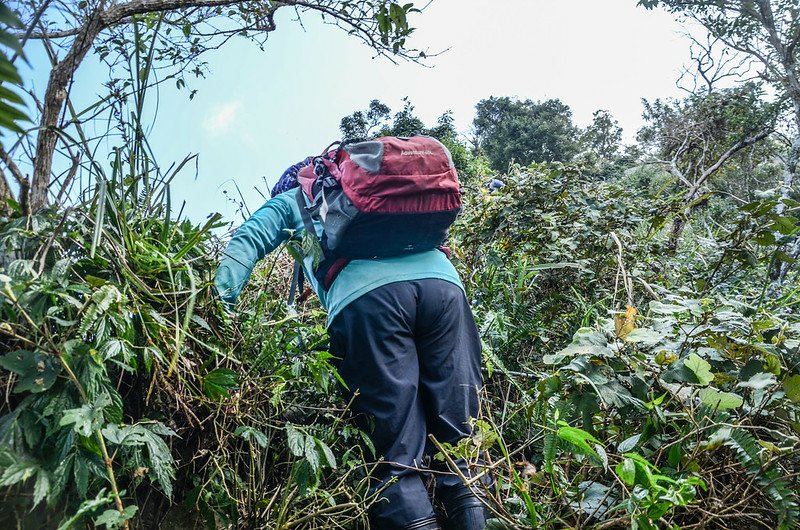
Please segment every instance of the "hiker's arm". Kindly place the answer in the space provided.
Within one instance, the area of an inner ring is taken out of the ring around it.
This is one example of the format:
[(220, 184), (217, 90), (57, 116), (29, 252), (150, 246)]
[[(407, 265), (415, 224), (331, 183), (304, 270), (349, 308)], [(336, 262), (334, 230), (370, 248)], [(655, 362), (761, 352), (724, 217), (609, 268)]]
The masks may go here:
[(295, 229), (291, 205), (286, 198), (280, 196), (268, 201), (238, 228), (223, 254), (215, 279), (215, 285), (221, 298), (230, 305), (234, 305), (242, 289), (247, 282), (256, 263), (290, 237), (289, 229)]

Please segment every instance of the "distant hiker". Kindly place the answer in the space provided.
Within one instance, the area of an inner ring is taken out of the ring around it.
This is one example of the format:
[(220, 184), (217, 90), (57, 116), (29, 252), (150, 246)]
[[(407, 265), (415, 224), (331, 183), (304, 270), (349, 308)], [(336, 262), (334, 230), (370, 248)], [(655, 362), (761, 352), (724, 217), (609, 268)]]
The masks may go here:
[[(440, 528), (423, 480), (423, 456), (436, 453), (427, 435), (452, 445), (472, 433), (467, 420), (478, 416), (478, 388), (482, 385), (480, 338), (458, 274), (440, 245), (461, 205), (460, 190), (450, 154), (441, 143), (429, 137), (386, 138), (346, 145), (328, 151), (297, 171), (299, 185), (284, 183), (285, 188), (256, 211), (236, 232), (225, 251), (216, 276), (216, 286), (224, 302), (235, 303), (255, 264), (292, 235), (300, 239), (304, 230), (314, 230), (323, 254), (306, 256), (302, 268), (327, 311), (331, 353), (337, 358), (337, 370), (348, 387), (341, 390), (347, 399), (354, 397), (353, 409), (384, 462), (377, 465), (370, 491), (383, 490), (370, 514), (371, 528), (382, 530), (434, 530)], [(453, 473), (436, 473), (436, 497), (444, 504), (446, 530), (483, 530), (487, 512), (481, 500)], [(462, 459), (457, 462), (464, 476), (475, 474)], [(440, 472), (448, 470), (444, 464), (436, 461), (430, 466)], [(368, 416), (374, 420), (374, 429), (368, 429)]]
[(501, 180), (496, 178), (492, 178), (486, 185), (486, 189), (491, 193), (505, 186), (505, 183)]

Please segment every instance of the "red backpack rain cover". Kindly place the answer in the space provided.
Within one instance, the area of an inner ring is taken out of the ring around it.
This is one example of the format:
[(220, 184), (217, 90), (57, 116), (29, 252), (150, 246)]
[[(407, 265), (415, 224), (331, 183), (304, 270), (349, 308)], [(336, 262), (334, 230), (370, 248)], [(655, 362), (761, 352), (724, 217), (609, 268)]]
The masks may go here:
[[(319, 237), (324, 256), (320, 269), (329, 268), (336, 260), (363, 259), (393, 256), (433, 249), (443, 244), (450, 226), (460, 211), (462, 203), (459, 181), (448, 148), (432, 137), (417, 136), (413, 137), (383, 137), (368, 141), (345, 144), (317, 158), (297, 174), (300, 185), (297, 196), (307, 229), (314, 233), (312, 219), (320, 221), (324, 231)], [(303, 193), (312, 204), (307, 207)]]

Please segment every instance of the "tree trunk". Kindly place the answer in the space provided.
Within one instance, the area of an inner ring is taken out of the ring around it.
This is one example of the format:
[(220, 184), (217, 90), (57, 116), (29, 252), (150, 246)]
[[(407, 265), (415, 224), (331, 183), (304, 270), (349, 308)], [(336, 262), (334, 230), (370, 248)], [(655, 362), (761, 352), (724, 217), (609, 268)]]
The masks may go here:
[[(783, 180), (781, 188), (781, 199), (776, 209), (778, 214), (782, 215), (785, 209), (784, 199), (788, 199), (793, 188), (794, 180), (800, 160), (800, 130), (794, 141), (788, 155), (783, 175)], [(780, 262), (777, 268), (776, 280), (780, 283), (784, 281), (794, 263)], [(788, 250), (788, 255), (796, 259), (800, 256), (800, 235), (797, 235), (793, 244)]]
[(8, 200), (13, 199), (13, 195), (5, 175), (0, 169), (0, 215), (9, 214)]
[[(63, 110), (67, 95), (67, 87), (79, 65), (93, 45), (96, 38), (103, 29), (137, 14), (185, 9), (196, 7), (213, 7), (233, 4), (240, 0), (133, 0), (123, 4), (112, 4), (109, 8), (97, 8), (78, 30), (67, 55), (52, 68), (43, 102), (43, 109), (38, 133), (33, 175), (31, 180), (29, 202), (31, 212), (35, 212), (48, 204), (48, 195), (55, 149), (58, 139), (58, 120)], [(275, 0), (268, 4), (270, 15), (280, 7), (298, 4), (296, 0)], [(262, 30), (273, 31), (273, 26)]]
[(789, 198), (792, 190), (797, 169), (798, 163), (800, 160), (800, 132), (799, 132), (792, 145), (789, 151), (782, 177), (780, 201), (776, 208), (776, 213), (783, 215), (785, 208), (784, 200)]
[(673, 220), (668, 239), (667, 248), (669, 251), (674, 253), (677, 249), (680, 237), (695, 207), (694, 203), (699, 195), (699, 191), (693, 191), (685, 198), (684, 207), (676, 215)]
[(95, 39), (103, 27), (101, 12), (97, 10), (80, 30), (66, 56), (53, 67), (43, 101), (43, 110), (37, 140), (34, 168), (29, 199), (30, 211), (34, 212), (46, 206), (48, 202), (48, 194), (54, 154), (58, 137), (57, 131), (59, 116), (62, 111), (67, 95), (66, 88), (82, 60), (91, 48)]

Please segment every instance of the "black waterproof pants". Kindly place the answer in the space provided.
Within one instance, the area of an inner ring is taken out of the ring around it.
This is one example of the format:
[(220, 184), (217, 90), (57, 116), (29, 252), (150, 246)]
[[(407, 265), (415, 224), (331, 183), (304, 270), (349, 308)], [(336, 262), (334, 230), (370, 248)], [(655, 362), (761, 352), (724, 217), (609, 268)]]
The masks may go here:
[[(426, 437), (432, 433), (438, 441), (454, 443), (471, 433), (467, 420), (478, 415), (478, 389), (481, 384), (481, 351), (478, 331), (463, 291), (452, 283), (437, 279), (424, 279), (387, 284), (364, 295), (346, 306), (336, 317), (329, 328), (332, 354), (339, 358), (338, 369), (348, 388), (344, 390), (346, 399), (359, 392), (353, 403), (354, 412), (370, 417), (375, 424), (370, 434), (378, 455), (386, 461), (377, 467), (372, 486), (373, 491), (384, 487), (392, 478), (396, 480), (382, 490), (381, 500), (371, 512), (371, 521), (380, 530), (394, 530), (434, 514), (421, 474), (422, 458), (431, 449)], [(461, 483), (456, 475), (436, 474), (437, 487), (447, 487)]]

